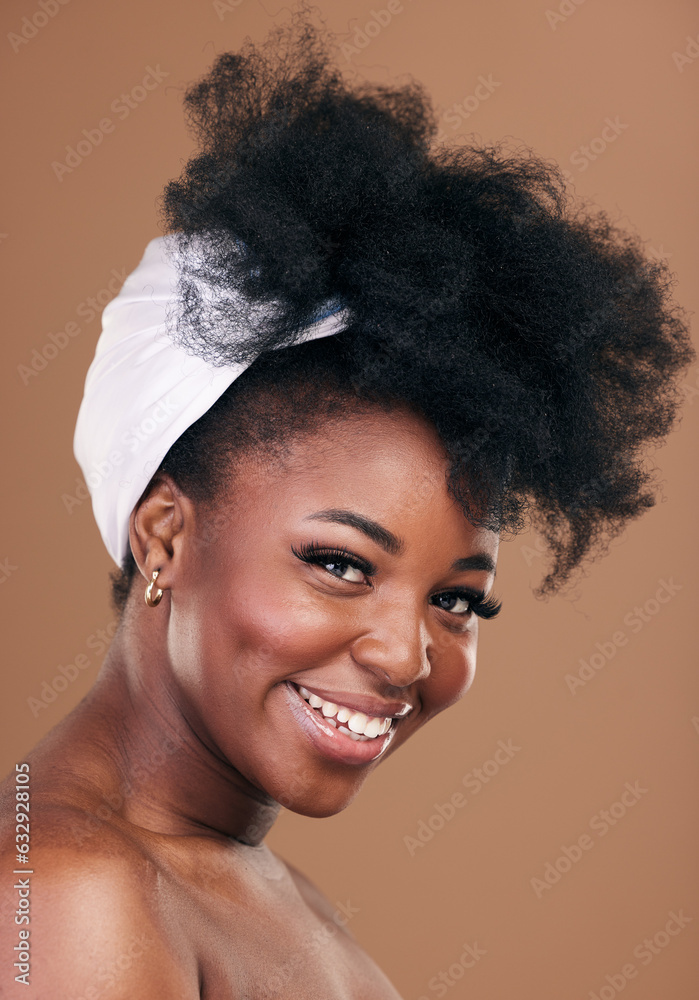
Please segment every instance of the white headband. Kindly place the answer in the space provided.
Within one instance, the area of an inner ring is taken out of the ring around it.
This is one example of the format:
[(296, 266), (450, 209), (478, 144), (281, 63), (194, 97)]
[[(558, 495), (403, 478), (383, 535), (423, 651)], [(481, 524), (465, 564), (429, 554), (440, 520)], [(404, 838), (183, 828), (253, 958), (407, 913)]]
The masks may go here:
[[(107, 550), (119, 566), (129, 550), (129, 516), (165, 455), (178, 438), (215, 403), (232, 382), (249, 366), (245, 364), (213, 366), (185, 351), (171, 337), (172, 307), (176, 299), (179, 273), (174, 261), (175, 236), (153, 238), (147, 247), (140, 263), (126, 280), (118, 295), (104, 308), (101, 334), (87, 376), (74, 437), (74, 452), (91, 494), (94, 515)], [(300, 342), (331, 335), (347, 327), (348, 313), (331, 304), (327, 312), (303, 331)]]

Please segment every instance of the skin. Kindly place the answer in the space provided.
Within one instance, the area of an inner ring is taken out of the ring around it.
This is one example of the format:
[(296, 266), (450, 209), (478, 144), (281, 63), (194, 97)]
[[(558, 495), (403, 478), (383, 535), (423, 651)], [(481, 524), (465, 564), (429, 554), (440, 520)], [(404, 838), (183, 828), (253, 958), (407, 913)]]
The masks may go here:
[[(27, 757), (31, 770), (32, 984), (37, 996), (130, 998), (339, 998), (398, 998), (396, 991), (351, 935), (351, 914), (325, 898), (307, 879), (268, 849), (263, 841), (281, 806), (308, 816), (330, 816), (347, 807), (373, 769), (430, 719), (463, 697), (475, 676), (478, 617), (455, 597), (438, 607), (433, 598), (459, 586), (490, 592), (499, 541), (496, 533), (470, 525), (446, 489), (447, 459), (434, 428), (407, 409), (388, 413), (378, 409), (347, 416), (293, 442), (282, 464), (247, 456), (225, 496), (212, 510), (192, 502), (165, 476), (131, 515), (130, 544), (143, 578), (135, 581), (119, 628), (91, 693)], [(302, 700), (287, 682), (403, 710), (378, 758), (361, 764), (335, 759), (327, 736), (313, 735)], [(376, 568), (371, 577), (335, 560), (309, 566), (290, 549), (316, 541), (327, 547), (343, 546)], [(318, 511), (354, 510), (399, 538), (401, 550), (389, 552), (357, 527), (308, 517)], [(142, 591), (156, 568), (163, 597), (156, 608), (146, 607)], [(5, 824), (2, 834), (5, 871), (15, 867), (14, 826)], [(14, 814), (14, 776), (3, 786), (3, 815)], [(494, 567), (453, 570), (453, 561), (477, 556)], [(3, 950), (17, 943), (17, 926), (2, 920)], [(24, 985), (12, 983), (6, 996), (26, 996)], [(15, 890), (2, 905), (16, 907)]]

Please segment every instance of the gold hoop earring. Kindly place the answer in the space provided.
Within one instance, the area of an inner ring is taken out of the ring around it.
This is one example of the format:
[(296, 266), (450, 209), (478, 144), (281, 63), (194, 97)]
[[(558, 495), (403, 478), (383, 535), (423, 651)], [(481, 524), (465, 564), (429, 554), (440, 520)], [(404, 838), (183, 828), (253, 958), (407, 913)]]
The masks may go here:
[(163, 590), (158, 588), (154, 597), (153, 594), (153, 587), (161, 570), (154, 570), (152, 574), (152, 578), (145, 590), (145, 601), (148, 607), (154, 607), (158, 605), (163, 595)]

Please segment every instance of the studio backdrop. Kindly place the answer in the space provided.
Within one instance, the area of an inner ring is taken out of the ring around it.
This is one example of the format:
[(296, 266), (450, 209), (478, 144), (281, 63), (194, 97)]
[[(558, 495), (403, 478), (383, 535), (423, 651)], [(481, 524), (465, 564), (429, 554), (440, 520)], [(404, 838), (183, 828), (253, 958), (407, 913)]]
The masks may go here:
[[(466, 697), (378, 767), (354, 803), (339, 816), (317, 821), (285, 812), (268, 839), (272, 847), (307, 873), (347, 916), (347, 925), (407, 998), (473, 998), (693, 1000), (699, 995), (699, 900), (696, 845), (699, 832), (699, 687), (697, 683), (697, 423), (699, 419), (699, 367), (684, 378), (682, 417), (664, 447), (653, 454), (659, 499), (565, 595), (538, 601), (532, 593), (548, 568), (543, 543), (530, 531), (502, 543), (496, 586), (504, 608), (496, 621), (481, 623), (477, 677)], [(6, 0), (2, 9), (3, 199), (0, 240), (3, 283), (3, 509), (0, 536), (0, 603), (3, 619), (0, 755), (3, 775), (84, 696), (94, 681), (115, 627), (106, 574), (113, 568), (93, 520), (86, 482), (72, 455), (72, 434), (103, 311), (159, 230), (156, 199), (193, 150), (182, 112), (183, 89), (207, 70), (217, 53), (238, 48), (247, 34), (257, 41), (289, 16), (288, 6), (257, 0), (100, 0)], [(691, 315), (697, 308), (699, 9), (689, 0), (507, 0), (470, 2), (414, 0), (323, 0), (317, 14), (337, 36), (339, 65), (351, 78), (382, 82), (420, 80), (433, 96), (443, 142), (523, 145), (560, 164), (574, 190), (645, 239), (649, 256), (666, 260), (676, 276), (675, 298)]]

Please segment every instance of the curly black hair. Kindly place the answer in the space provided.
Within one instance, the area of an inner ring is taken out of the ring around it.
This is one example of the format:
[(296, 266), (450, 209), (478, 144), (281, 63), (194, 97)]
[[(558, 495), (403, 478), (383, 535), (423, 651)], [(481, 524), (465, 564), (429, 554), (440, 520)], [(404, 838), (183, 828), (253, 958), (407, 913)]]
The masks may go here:
[[(161, 466), (188, 492), (202, 500), (215, 496), (225, 479), (223, 471), (241, 448), (270, 447), (355, 405), (410, 406), (434, 424), (450, 459), (449, 488), (472, 522), (505, 532), (522, 530), (526, 516), (543, 535), (553, 561), (536, 595), (558, 591), (585, 558), (601, 552), (626, 523), (654, 503), (653, 473), (644, 467), (644, 446), (660, 443), (674, 422), (680, 398), (678, 375), (694, 358), (684, 312), (672, 300), (673, 277), (664, 261), (647, 257), (640, 237), (617, 227), (605, 213), (575, 201), (558, 167), (527, 150), (495, 145), (439, 146), (435, 111), (420, 85), (350, 85), (333, 64), (333, 40), (299, 12), (258, 47), (248, 40), (239, 53), (221, 53), (206, 76), (186, 90), (185, 111), (200, 146), (179, 179), (166, 184), (162, 203), (163, 219), (189, 263), (181, 276), (177, 335), (184, 347), (216, 364), (253, 362), (218, 402), (173, 445)], [(352, 320), (341, 334), (299, 345), (299, 333), (330, 301), (348, 308)], [(130, 554), (112, 582), (116, 607), (122, 607), (136, 566)], [(245, 337), (228, 338), (230, 328), (245, 329)], [(202, 277), (212, 291), (202, 298)]]

